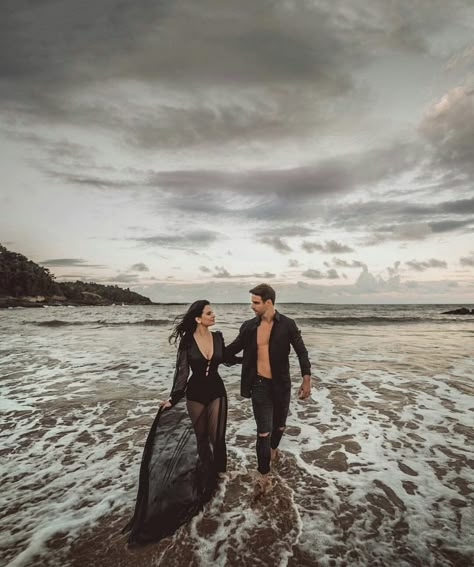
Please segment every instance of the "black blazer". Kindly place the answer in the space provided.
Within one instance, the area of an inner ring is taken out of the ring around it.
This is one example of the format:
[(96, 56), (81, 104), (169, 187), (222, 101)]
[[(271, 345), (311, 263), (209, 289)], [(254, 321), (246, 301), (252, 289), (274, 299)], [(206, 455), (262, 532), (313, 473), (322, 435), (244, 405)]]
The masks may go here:
[[(298, 328), (294, 320), (276, 311), (270, 337), (269, 350), (270, 364), (274, 386), (277, 391), (283, 392), (291, 389), (291, 383), (289, 371), (289, 361), (290, 345), (292, 345), (298, 357), (302, 376), (311, 374), (311, 366), (306, 348)], [(225, 348), (225, 357), (230, 358), (243, 349), (243, 356), (241, 382), (241, 395), (247, 398), (251, 397), (252, 384), (257, 374), (257, 328), (260, 323), (260, 317), (255, 318), (244, 322), (240, 329), (239, 334), (235, 340)]]

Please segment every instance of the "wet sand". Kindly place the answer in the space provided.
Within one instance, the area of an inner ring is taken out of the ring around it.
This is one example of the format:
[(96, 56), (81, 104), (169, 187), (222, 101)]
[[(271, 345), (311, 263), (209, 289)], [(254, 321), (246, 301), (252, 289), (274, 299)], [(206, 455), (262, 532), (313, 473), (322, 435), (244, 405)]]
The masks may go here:
[[(121, 529), (132, 514), (143, 442), (157, 409), (157, 400), (167, 396), (174, 362), (174, 350), (165, 344), (167, 325), (97, 325), (98, 315), (91, 311), (89, 325), (51, 326), (11, 321), (17, 332), (2, 343), (1, 511), (0, 558), (9, 567), (37, 565), (93, 566), (207, 565), (372, 566), (468, 566), (474, 557), (473, 470), (473, 386), (472, 329), (466, 326), (437, 328), (434, 324), (384, 327), (383, 333), (375, 326), (320, 327), (300, 323), (317, 376), (311, 400), (299, 401), (293, 398), (280, 460), (274, 468), (274, 489), (255, 504), (252, 500), (255, 453), (255, 433), (250, 403), (239, 396), (239, 368), (222, 369), (229, 397), (229, 471), (212, 500), (192, 522), (158, 544), (129, 549)], [(241, 308), (235, 307), (235, 322), (231, 315), (220, 326), (226, 337), (233, 337)], [(297, 361), (293, 356), (291, 364), (295, 393), (299, 383)], [(165, 322), (170, 315), (164, 309), (152, 318)]]

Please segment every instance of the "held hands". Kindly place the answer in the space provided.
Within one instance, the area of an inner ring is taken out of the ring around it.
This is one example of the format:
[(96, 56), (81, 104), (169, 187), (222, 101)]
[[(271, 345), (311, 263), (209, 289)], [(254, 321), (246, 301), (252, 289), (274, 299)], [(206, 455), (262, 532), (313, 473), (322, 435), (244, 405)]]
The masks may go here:
[(172, 405), (170, 401), (171, 400), (163, 400), (165, 401), (161, 401), (159, 405), (161, 406), (159, 407), (166, 408), (164, 409), (171, 407)]
[(305, 399), (309, 397), (311, 393), (311, 376), (307, 375), (303, 376), (303, 381), (298, 391), (298, 398), (301, 399)]

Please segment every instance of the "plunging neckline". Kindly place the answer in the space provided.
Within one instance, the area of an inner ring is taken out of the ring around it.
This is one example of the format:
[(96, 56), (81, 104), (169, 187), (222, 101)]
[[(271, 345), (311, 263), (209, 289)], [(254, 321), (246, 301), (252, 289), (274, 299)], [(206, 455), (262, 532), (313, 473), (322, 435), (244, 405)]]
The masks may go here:
[(204, 359), (209, 362), (211, 361), (214, 355), (214, 335), (211, 331), (212, 349), (212, 353), (210, 357), (211, 358), (207, 358), (202, 351), (194, 335), (193, 333), (193, 340), (194, 340), (199, 352)]

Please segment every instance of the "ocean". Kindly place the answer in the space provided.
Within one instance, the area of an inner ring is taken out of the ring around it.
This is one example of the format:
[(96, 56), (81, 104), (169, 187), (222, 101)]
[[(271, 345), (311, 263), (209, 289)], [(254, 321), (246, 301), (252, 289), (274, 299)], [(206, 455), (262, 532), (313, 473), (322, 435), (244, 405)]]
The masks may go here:
[[(121, 530), (133, 513), (143, 444), (161, 400), (168, 398), (177, 350), (166, 342), (173, 320), (186, 306), (172, 305), (9, 309), (0, 311), (0, 407), (1, 429), (0, 558), (2, 566), (126, 567), (175, 566), (379, 566), (468, 566), (474, 562), (473, 453), (474, 316), (441, 315), (454, 305), (355, 305), (277, 304), (281, 312), (297, 320), (312, 361), (314, 381), (311, 399), (300, 401), (295, 395), (301, 380), (296, 355), (290, 355), (294, 393), (279, 461), (273, 470), (273, 491), (255, 504), (252, 499), (256, 436), (250, 401), (239, 396), (240, 367), (221, 368), (229, 399), (227, 439), (229, 470), (213, 498), (191, 522), (158, 544), (129, 549)], [(247, 304), (215, 305), (217, 325), (228, 343), (235, 337), (242, 322), (253, 316)]]

